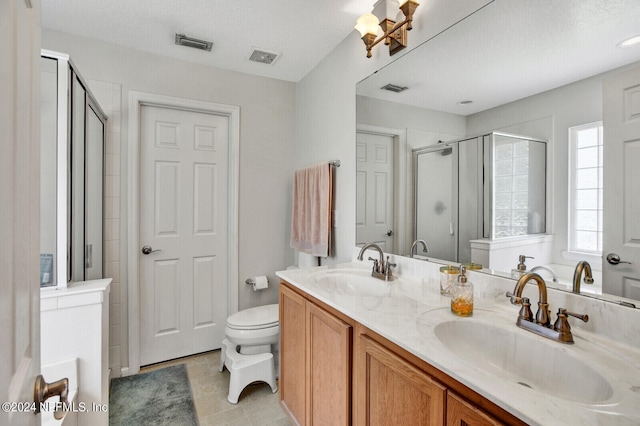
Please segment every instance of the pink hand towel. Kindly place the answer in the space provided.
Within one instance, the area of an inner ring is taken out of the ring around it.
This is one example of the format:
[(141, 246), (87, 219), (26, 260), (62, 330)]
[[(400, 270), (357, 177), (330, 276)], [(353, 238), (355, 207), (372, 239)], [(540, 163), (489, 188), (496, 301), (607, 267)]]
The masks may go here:
[(326, 257), (330, 255), (331, 237), (332, 184), (332, 166), (325, 162), (295, 172), (293, 188), (293, 205), (291, 239), (291, 247), (315, 256)]

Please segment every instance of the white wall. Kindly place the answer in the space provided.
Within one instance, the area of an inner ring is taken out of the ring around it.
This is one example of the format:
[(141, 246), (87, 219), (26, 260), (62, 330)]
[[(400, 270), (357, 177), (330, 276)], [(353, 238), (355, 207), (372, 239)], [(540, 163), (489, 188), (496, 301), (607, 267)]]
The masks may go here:
[[(343, 163), (336, 173), (335, 209), (338, 221), (334, 234), (334, 257), (323, 261), (329, 263), (341, 262), (350, 260), (355, 242), (355, 149), (356, 127), (356, 98), (355, 87), (356, 83), (401, 55), (390, 57), (384, 45), (374, 47), (372, 58), (367, 59), (364, 44), (354, 31), (297, 84), (296, 95), (296, 138), (295, 166), (300, 167), (337, 158)], [(409, 47), (413, 48), (430, 39), (454, 23), (490, 2), (482, 0), (456, 0), (440, 3), (424, 2), (416, 11), (413, 30), (409, 34)]]
[[(110, 305), (111, 328), (111, 361), (112, 375), (119, 376), (120, 368), (128, 365), (127, 320), (127, 165), (128, 97), (131, 90), (240, 106), (239, 283), (230, 283), (239, 287), (239, 309), (277, 301), (277, 278), (274, 273), (294, 262), (293, 252), (289, 248), (291, 204), (291, 181), (294, 169), (291, 159), (294, 148), (295, 83), (222, 70), (185, 62), (45, 29), (42, 36), (43, 48), (68, 53), (85, 79), (92, 83), (103, 82), (105, 87), (121, 87), (121, 95), (112, 99), (111, 111), (121, 111), (121, 123), (119, 113), (111, 116), (113, 128), (120, 130), (108, 142), (105, 193), (109, 203), (119, 202), (119, 206), (106, 205), (105, 232), (107, 271), (108, 276), (115, 277), (111, 297), (115, 302)], [(268, 275), (273, 285), (268, 290), (256, 293), (244, 283), (244, 279), (257, 275)]]

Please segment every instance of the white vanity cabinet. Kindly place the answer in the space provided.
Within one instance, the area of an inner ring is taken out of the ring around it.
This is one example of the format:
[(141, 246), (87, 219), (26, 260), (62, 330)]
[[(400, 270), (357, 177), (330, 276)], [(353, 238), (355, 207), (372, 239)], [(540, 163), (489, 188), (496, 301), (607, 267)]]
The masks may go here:
[[(111, 278), (91, 281), (74, 283), (65, 289), (42, 291), (41, 296), (41, 363), (45, 365), (78, 358), (78, 424), (87, 425), (108, 425), (109, 421), (108, 405), (109, 369), (108, 357), (109, 351), (109, 295)], [(58, 380), (59, 377), (44, 377), (47, 382)]]

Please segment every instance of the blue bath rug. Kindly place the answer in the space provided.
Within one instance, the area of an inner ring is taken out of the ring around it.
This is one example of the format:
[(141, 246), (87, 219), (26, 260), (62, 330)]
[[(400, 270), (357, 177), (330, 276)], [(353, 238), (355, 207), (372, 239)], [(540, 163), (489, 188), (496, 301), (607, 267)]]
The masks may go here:
[(197, 417), (185, 363), (141, 374), (119, 378), (112, 380), (109, 402), (109, 425), (114, 426), (137, 425), (178, 425), (185, 426), (198, 425)]

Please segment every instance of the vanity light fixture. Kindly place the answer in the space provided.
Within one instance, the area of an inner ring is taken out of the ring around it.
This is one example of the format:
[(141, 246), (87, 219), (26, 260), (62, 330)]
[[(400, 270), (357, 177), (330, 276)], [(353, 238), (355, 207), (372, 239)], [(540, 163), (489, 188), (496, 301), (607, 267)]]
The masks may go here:
[[(372, 13), (365, 14), (358, 18), (355, 29), (359, 31), (362, 39), (365, 44), (367, 52), (367, 58), (372, 57), (371, 52), (372, 48), (383, 40), (389, 47), (390, 56), (407, 47), (407, 31), (411, 30), (414, 11), (419, 5), (419, 0), (379, 0), (374, 6)], [(390, 20), (389, 16), (393, 16), (396, 12), (398, 7), (401, 10), (404, 18), (401, 22), (396, 23), (397, 20), (403, 19), (399, 12), (395, 18)], [(382, 29), (383, 35), (376, 39), (379, 30), (378, 26)]]
[(617, 47), (624, 48), (631, 47), (640, 44), (640, 35), (636, 35), (631, 37), (624, 40), (617, 44)]

